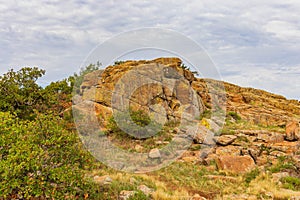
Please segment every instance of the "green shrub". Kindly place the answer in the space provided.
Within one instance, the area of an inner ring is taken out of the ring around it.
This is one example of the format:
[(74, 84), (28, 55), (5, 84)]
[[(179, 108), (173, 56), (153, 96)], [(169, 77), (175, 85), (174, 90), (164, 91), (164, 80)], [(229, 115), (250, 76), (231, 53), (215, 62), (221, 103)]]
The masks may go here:
[(270, 172), (275, 173), (280, 172), (287, 169), (291, 169), (295, 170), (296, 168), (296, 166), (291, 159), (285, 156), (282, 156), (278, 157), (278, 163), (276, 165), (272, 166), (269, 168)]
[(202, 114), (201, 112), (199, 119), (202, 120), (204, 118), (210, 119), (212, 114), (211, 110), (205, 110)]
[(245, 177), (245, 182), (247, 186), (249, 185), (251, 181), (255, 179), (259, 174), (260, 172), (258, 168), (255, 169), (246, 174), (245, 175), (244, 179)]
[(38, 115), (35, 121), (20, 120), (16, 116), (6, 112), (0, 112), (0, 198), (10, 199), (11, 198), (19, 198), (23, 199), (36, 198), (62, 199), (69, 198), (82, 198), (86, 195), (95, 198), (100, 198), (101, 194), (98, 187), (90, 181), (84, 178), (83, 170), (91, 168), (94, 160), (81, 146), (77, 134), (73, 132), (66, 131), (62, 122), (59, 118), (49, 115)]
[(288, 176), (288, 177), (281, 178), (281, 183), (282, 181), (283, 185), (284, 188), (298, 191), (300, 190), (300, 179), (295, 177)]
[(231, 112), (228, 112), (227, 116), (229, 116), (236, 120), (241, 120), (241, 117), (235, 112), (229, 111)]

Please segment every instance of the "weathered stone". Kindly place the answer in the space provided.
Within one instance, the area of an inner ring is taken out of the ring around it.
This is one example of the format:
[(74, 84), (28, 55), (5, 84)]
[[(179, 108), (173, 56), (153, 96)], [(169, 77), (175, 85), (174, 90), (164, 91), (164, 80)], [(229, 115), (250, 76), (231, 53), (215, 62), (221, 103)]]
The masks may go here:
[(190, 199), (193, 200), (206, 200), (206, 198), (199, 195), (200, 194), (196, 194)]
[(72, 99), (73, 105), (75, 105), (80, 103), (84, 100), (82, 100), (82, 96), (81, 96), (77, 94), (78, 95), (74, 95)]
[(194, 143), (197, 144), (202, 144), (205, 140), (208, 135), (209, 137), (208, 133), (209, 131), (205, 126), (199, 125), (198, 124), (198, 128), (195, 134), (192, 135)]
[(139, 151), (143, 150), (143, 146), (142, 146), (138, 144), (136, 146), (135, 144), (135, 149), (137, 152), (141, 152)]
[(96, 70), (98, 71), (94, 71), (85, 75), (83, 79), (83, 81), (80, 87), (81, 91), (81, 93), (86, 90), (90, 89), (92, 86), (96, 86), (98, 82), (101, 77), (101, 75), (103, 72), (103, 70)]
[(296, 152), (296, 150), (297, 152), (300, 146), (300, 143), (298, 142), (290, 142), (284, 141), (284, 142), (272, 144), (267, 144), (268, 147), (270, 147), (275, 150), (281, 151), (287, 154), (292, 154)]
[(295, 121), (291, 121), (286, 124), (286, 135), (285, 139), (289, 141), (299, 140), (300, 138), (300, 122), (293, 120)]
[(131, 197), (136, 194), (136, 191), (130, 191), (122, 190), (119, 195), (119, 200), (126, 200), (130, 198)]
[(253, 159), (249, 156), (219, 156), (219, 159), (218, 157), (217, 162), (218, 168), (222, 170), (229, 171), (237, 173), (242, 173), (247, 172), (255, 168), (256, 165), (255, 164)]
[(217, 147), (216, 150), (216, 155), (220, 156), (227, 155), (233, 156), (237, 156), (241, 155), (241, 151), (242, 147), (236, 146), (225, 146), (227, 147), (219, 146), (221, 147)]
[(107, 185), (111, 184), (112, 180), (108, 175), (102, 176), (96, 176), (98, 175), (94, 176), (94, 178), (93, 178), (95, 182), (101, 185)]
[(148, 158), (156, 159), (161, 158), (161, 155), (159, 149), (155, 148), (156, 149), (151, 149), (148, 156), (150, 157)]
[(149, 186), (144, 185), (140, 185), (140, 187), (139, 185), (137, 189), (141, 191), (146, 195), (150, 195), (155, 191), (153, 189), (148, 187)]
[(184, 160), (182, 161), (193, 163), (199, 161), (199, 158), (196, 156), (185, 156), (180, 159), (182, 160)]
[(266, 141), (269, 143), (279, 143), (284, 141), (284, 135), (280, 133), (273, 133), (268, 137), (270, 138)]
[(262, 155), (256, 158), (256, 163), (258, 166), (262, 166), (267, 164), (269, 160), (269, 157), (266, 155)]
[(272, 176), (272, 180), (275, 182), (279, 182), (280, 180), (281, 179), (290, 175), (289, 174), (288, 172), (279, 172), (277, 173), (273, 173)]
[(238, 136), (232, 135), (223, 135), (216, 138), (216, 143), (224, 146), (228, 145), (234, 142), (237, 137)]
[(270, 153), (271, 156), (280, 157), (287, 156), (287, 154), (283, 152), (276, 150), (275, 150), (271, 152)]

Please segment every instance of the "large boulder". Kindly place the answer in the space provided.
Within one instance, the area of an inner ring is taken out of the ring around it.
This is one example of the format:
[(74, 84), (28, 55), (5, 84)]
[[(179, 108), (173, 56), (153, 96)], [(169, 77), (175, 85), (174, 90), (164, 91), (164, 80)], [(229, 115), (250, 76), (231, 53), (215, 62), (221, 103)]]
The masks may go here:
[[(201, 98), (197, 94), (193, 88), (192, 83), (195, 79), (193, 73), (188, 70), (181, 67), (181, 60), (177, 58), (159, 58), (151, 61), (129, 61), (108, 67), (104, 70), (93, 72), (85, 76), (82, 84), (80, 93), (82, 101), (91, 101), (97, 104), (97, 110), (106, 112), (97, 112), (103, 119), (107, 119), (107, 115), (112, 115), (108, 108), (112, 108), (113, 112), (117, 110), (122, 112), (126, 112), (130, 109), (134, 111), (138, 110), (142, 110), (150, 116), (156, 116), (155, 119), (166, 119), (169, 121), (181, 121), (183, 116), (185, 120), (192, 121), (196, 119), (205, 108)], [(101, 105), (98, 110), (99, 105)], [(163, 122), (164, 120), (159, 120)]]
[(295, 120), (291, 121), (286, 124), (286, 135), (285, 139), (289, 141), (293, 141), (298, 140), (300, 139), (300, 122)]
[(235, 173), (243, 173), (248, 172), (255, 168), (256, 166), (253, 159), (249, 156), (219, 156), (217, 160), (217, 165), (220, 170), (229, 171)]

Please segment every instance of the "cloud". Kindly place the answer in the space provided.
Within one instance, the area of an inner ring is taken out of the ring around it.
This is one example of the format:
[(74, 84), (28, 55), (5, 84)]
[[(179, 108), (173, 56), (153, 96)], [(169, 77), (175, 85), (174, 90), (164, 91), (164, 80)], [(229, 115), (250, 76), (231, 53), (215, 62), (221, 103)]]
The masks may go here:
[[(84, 59), (96, 45), (119, 33), (133, 29), (147, 27), (158, 27), (171, 29), (184, 34), (196, 41), (204, 47), (215, 63), (225, 80), (247, 85), (246, 80), (250, 86), (269, 90), (280, 93), (290, 98), (299, 98), (299, 81), (297, 69), (300, 65), (300, 59), (298, 55), (300, 50), (300, 30), (299, 17), (300, 2), (296, 0), (279, 1), (275, 0), (239, 2), (231, 0), (193, 1), (188, 3), (183, 0), (173, 1), (169, 0), (147, 1), (140, 1), (130, 0), (123, 2), (111, 0), (102, 2), (89, 0), (85, 1), (81, 0), (66, 1), (48, 0), (10, 1), (0, 0), (0, 73), (6, 72), (8, 68), (31, 65), (44, 67), (48, 72), (43, 81), (48, 82), (63, 78), (77, 70)], [(291, 90), (292, 86), (297, 86), (295, 90)]]

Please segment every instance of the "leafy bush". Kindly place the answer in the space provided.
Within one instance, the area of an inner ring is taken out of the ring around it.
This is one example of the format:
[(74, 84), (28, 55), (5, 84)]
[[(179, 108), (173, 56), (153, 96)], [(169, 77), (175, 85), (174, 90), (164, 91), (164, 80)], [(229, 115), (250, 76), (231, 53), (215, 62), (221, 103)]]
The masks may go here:
[(35, 121), (21, 120), (14, 115), (7, 112), (0, 112), (0, 198), (17, 198), (26, 199), (38, 197), (39, 198), (52, 198), (56, 199), (75, 198), (82, 198), (87, 195), (91, 197), (99, 199), (101, 194), (95, 184), (84, 178), (83, 169), (92, 167), (93, 158), (81, 147), (76, 133), (65, 131), (62, 121), (56, 117), (49, 115), (38, 115)]
[(202, 113), (201, 114), (199, 118), (201, 120), (204, 118), (210, 119), (212, 114), (211, 110), (206, 110)]
[(283, 187), (287, 189), (295, 190), (299, 191), (300, 189), (300, 179), (295, 177), (288, 176), (288, 177), (281, 178), (281, 182), (283, 183)]
[(229, 111), (227, 115), (238, 121), (239, 120), (241, 120), (241, 117), (235, 112), (230, 111), (230, 113)]
[[(144, 111), (140, 110), (134, 111), (136, 110), (129, 109), (130, 116), (132, 120), (136, 125), (140, 127), (144, 127), (148, 125), (151, 121), (151, 119)], [(109, 132), (114, 133), (120, 136), (126, 136), (130, 137), (130, 135), (128, 135), (120, 129), (113, 116), (112, 115), (109, 119), (107, 127), (108, 127)], [(119, 123), (123, 123), (126, 125), (127, 120), (126, 115), (126, 114), (122, 112), (118, 112), (120, 113), (117, 113), (117, 116), (120, 121)], [(132, 131), (135, 131), (133, 128)]]
[(251, 181), (255, 179), (259, 174), (260, 172), (258, 168), (255, 169), (246, 174), (245, 175), (245, 182), (247, 186), (249, 185)]
[(278, 156), (278, 163), (276, 165), (272, 166), (269, 168), (270, 172), (275, 173), (280, 172), (287, 169), (296, 169), (296, 166), (290, 158), (284, 156), (280, 156), (279, 158)]
[(69, 77), (68, 79), (71, 83), (72, 88), (75, 93), (79, 93), (80, 87), (80, 86), (82, 83), (85, 75), (97, 70), (99, 70), (102, 64), (98, 61), (96, 65), (95, 64), (91, 64), (83, 68), (81, 68), (79, 73), (74, 73), (74, 75)]
[(42, 77), (45, 73), (45, 71), (37, 68), (37, 67), (32, 68), (24, 67), (18, 71), (10, 70), (7, 73), (0, 77), (0, 111), (7, 111), (14, 112), (20, 117), (26, 118), (30, 117), (30, 115), (34, 113), (34, 109), (39, 109), (41, 103), (43, 99), (41, 92), (41, 88), (36, 82), (38, 78)]

